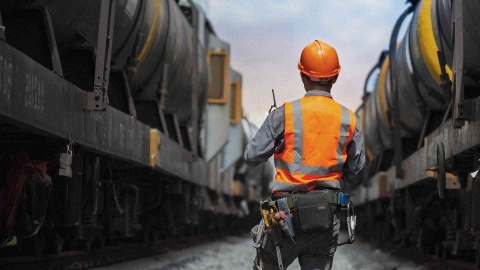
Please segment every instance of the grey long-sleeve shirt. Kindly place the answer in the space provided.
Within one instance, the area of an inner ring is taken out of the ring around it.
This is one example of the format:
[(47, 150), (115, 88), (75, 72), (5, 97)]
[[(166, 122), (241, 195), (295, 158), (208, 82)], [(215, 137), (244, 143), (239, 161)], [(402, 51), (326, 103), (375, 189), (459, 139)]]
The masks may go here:
[[(282, 106), (270, 113), (251, 142), (248, 144), (244, 153), (244, 159), (247, 164), (251, 166), (255, 166), (268, 160), (274, 153), (276, 149), (275, 145), (279, 145), (277, 152), (282, 152), (284, 147), (284, 141), (283, 137), (285, 126), (284, 127), (285, 108)], [(357, 118), (356, 125), (354, 134), (347, 147), (347, 158), (344, 165), (343, 180), (350, 184), (357, 182), (360, 179), (365, 166), (365, 154), (364, 145), (361, 128)], [(307, 92), (305, 96), (324, 96), (331, 97), (330, 93), (318, 90), (312, 90)], [(340, 188), (340, 183), (337, 181), (326, 181), (325, 186), (331, 188)]]

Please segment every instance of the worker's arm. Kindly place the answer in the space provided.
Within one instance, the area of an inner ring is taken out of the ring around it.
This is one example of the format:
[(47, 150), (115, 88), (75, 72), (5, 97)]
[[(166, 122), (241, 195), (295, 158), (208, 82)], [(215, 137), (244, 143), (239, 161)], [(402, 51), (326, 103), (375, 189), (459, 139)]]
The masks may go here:
[(354, 134), (347, 147), (347, 157), (344, 168), (344, 180), (349, 184), (353, 184), (360, 180), (362, 176), (365, 165), (365, 156), (364, 143), (360, 123), (357, 117), (356, 122), (356, 126)]
[(278, 141), (281, 140), (281, 136), (284, 132), (284, 115), (285, 111), (283, 105), (269, 114), (257, 133), (252, 140), (247, 146), (244, 153), (244, 159), (247, 165), (256, 166), (268, 160), (268, 158), (272, 156), (276, 147)]

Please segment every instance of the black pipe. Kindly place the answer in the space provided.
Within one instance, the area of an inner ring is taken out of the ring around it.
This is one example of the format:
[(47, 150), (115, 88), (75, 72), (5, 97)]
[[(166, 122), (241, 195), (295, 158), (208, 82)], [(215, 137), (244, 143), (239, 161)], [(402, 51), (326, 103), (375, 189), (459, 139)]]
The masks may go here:
[(403, 155), (401, 136), (400, 111), (399, 99), (398, 92), (396, 88), (395, 73), (394, 65), (393, 64), (395, 60), (397, 37), (401, 26), (406, 16), (414, 10), (414, 6), (411, 6), (404, 11), (395, 24), (393, 32), (391, 36), (389, 47), (390, 61), (389, 65), (390, 71), (390, 81), (393, 93), (393, 118), (391, 122), (394, 127), (390, 126), (393, 139), (394, 145), (396, 172), (396, 178), (403, 178), (403, 174), (401, 166)]

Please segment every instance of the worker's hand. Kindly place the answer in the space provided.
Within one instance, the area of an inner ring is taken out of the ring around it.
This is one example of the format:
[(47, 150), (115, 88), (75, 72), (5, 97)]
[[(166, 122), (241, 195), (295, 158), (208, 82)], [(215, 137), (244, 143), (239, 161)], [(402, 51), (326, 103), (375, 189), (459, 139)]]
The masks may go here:
[(274, 219), (278, 221), (279, 220), (285, 220), (286, 218), (286, 216), (284, 212), (282, 211), (278, 212), (276, 212), (273, 216)]

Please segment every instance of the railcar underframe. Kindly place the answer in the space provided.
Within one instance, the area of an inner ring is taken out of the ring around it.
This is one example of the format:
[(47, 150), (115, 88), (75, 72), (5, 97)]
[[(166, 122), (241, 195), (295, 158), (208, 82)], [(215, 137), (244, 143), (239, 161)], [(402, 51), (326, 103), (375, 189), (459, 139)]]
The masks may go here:
[[(224, 216), (238, 216), (241, 212), (239, 204), (247, 191), (239, 189), (235, 194), (224, 193), (217, 188), (218, 183), (209, 183), (206, 160), (197, 157), (161, 132), (142, 123), (130, 115), (108, 106), (105, 111), (85, 111), (87, 93), (38, 63), (0, 39), (0, 146), (4, 155), (12, 155), (20, 149), (25, 149), (31, 159), (45, 160), (50, 157), (54, 160), (48, 171), (55, 183), (62, 183), (62, 188), (52, 191), (57, 200), (64, 200), (63, 209), (56, 209), (55, 213), (62, 212), (50, 219), (46, 217), (47, 243), (53, 235), (55, 244), (54, 253), (62, 250), (63, 240), (71, 236), (82, 241), (88, 250), (92, 244), (102, 245), (110, 233), (122, 238), (131, 237), (142, 229), (147, 241), (154, 241), (159, 235), (158, 231), (164, 230), (165, 235), (174, 235), (180, 232), (192, 233), (201, 222), (199, 211), (207, 213), (206, 225), (210, 229), (221, 229)], [(68, 177), (58, 175), (60, 153), (67, 151), (67, 144), (73, 149), (72, 176)], [(81, 197), (101, 190), (99, 207), (90, 213), (90, 217), (85, 217)], [(45, 236), (42, 231), (22, 246), (30, 246), (37, 255), (43, 253), (42, 249), (45, 244)], [(125, 213), (121, 221), (103, 218), (108, 224), (101, 224), (101, 214), (106, 215), (118, 215)], [(91, 190), (82, 190), (82, 181), (94, 183)], [(52, 231), (56, 226), (71, 227), (73, 231), (67, 228)], [(111, 229), (102, 236), (99, 230)], [(123, 192), (120, 197), (119, 190)]]
[[(463, 1), (454, 1), (452, 13), (453, 69), (453, 91), (450, 97), (449, 85), (445, 83), (447, 112), (429, 112), (433, 118), (443, 119), (442, 124), (425, 136), (428, 125), (428, 119), (424, 119), (424, 127), (418, 141), (400, 139), (399, 104), (392, 108), (394, 126), (398, 130), (390, 130), (394, 144), (393, 149), (377, 156), (367, 168), (363, 184), (350, 188), (351, 195), (360, 212), (359, 217), (359, 231), (372, 235), (384, 241), (392, 241), (403, 246), (414, 245), (429, 253), (434, 252), (442, 257), (455, 256), (476, 256), (476, 265), (480, 268), (480, 217), (478, 213), (480, 206), (480, 178), (471, 174), (480, 169), (480, 97), (466, 93), (464, 82), (465, 66), (467, 56), (464, 41), (464, 8)], [(396, 36), (404, 16), (397, 23), (390, 42), (390, 52), (395, 52)], [(404, 14), (413, 10), (409, 9)]]
[[(351, 190), (353, 200), (361, 209), (364, 216), (363, 225), (369, 225), (371, 229), (377, 232), (382, 231), (378, 236), (385, 240), (392, 237), (403, 244), (407, 241), (414, 241), (417, 246), (422, 247), (426, 250), (430, 248), (440, 255), (446, 257), (450, 254), (460, 255), (464, 252), (475, 251), (478, 266), (480, 262), (479, 250), (480, 246), (480, 217), (478, 213), (480, 206), (480, 180), (473, 178), (471, 173), (480, 169), (480, 97), (470, 101), (471, 118), (460, 128), (455, 128), (454, 118), (451, 118), (424, 139), (424, 146), (403, 160), (401, 166), (403, 177), (397, 179), (397, 169), (394, 165), (387, 170), (378, 172), (368, 179), (358, 188)], [(427, 236), (427, 230), (420, 225), (430, 216), (424, 212), (432, 213), (438, 211), (437, 215), (432, 214), (432, 222), (438, 222), (437, 232), (432, 232)], [(376, 224), (380, 220), (384, 221), (383, 225)], [(444, 199), (439, 198), (443, 195)]]

